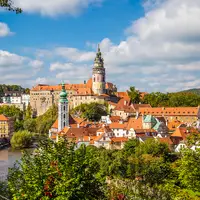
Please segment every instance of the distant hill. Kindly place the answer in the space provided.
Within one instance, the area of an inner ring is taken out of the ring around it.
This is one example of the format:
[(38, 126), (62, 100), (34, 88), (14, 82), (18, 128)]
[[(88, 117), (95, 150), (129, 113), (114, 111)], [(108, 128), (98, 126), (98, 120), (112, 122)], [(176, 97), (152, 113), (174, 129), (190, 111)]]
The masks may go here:
[(188, 93), (192, 93), (200, 95), (200, 88), (196, 88), (192, 89), (181, 91), (180, 92)]

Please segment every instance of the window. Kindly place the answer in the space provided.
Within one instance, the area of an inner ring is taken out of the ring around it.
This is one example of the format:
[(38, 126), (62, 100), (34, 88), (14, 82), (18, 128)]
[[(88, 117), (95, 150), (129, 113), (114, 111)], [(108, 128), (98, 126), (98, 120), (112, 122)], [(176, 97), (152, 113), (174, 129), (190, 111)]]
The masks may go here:
[(64, 120), (65, 118), (65, 113), (64, 115)]

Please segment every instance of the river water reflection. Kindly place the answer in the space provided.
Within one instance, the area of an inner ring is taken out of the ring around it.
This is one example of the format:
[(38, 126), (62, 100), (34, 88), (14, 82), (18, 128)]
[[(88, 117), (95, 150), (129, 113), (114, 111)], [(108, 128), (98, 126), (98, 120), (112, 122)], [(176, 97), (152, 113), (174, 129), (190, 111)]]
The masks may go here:
[(9, 149), (0, 150), (0, 180), (5, 180), (8, 173), (8, 167), (13, 167), (13, 166), (16, 161), (16, 160), (20, 160), (21, 156), (22, 155), (20, 150), (14, 150), (14, 152), (11, 148), (7, 148)]

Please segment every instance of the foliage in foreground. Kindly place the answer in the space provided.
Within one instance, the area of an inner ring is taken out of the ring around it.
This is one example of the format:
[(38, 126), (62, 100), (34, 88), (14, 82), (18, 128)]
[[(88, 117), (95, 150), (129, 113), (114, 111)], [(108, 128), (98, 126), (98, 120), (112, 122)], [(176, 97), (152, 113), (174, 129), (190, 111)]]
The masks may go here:
[(104, 199), (104, 193), (103, 186), (105, 181), (100, 178), (97, 174), (99, 170), (99, 166), (93, 154), (84, 146), (82, 146), (76, 151), (74, 143), (69, 143), (63, 140), (55, 144), (51, 141), (47, 140), (48, 141), (43, 141), (43, 143), (37, 151), (37, 155), (33, 156), (27, 153), (24, 153), (20, 163), (19, 168), (17, 167), (10, 169), (8, 182), (10, 190), (12, 194), (12, 198), (17, 199), (70, 199)]
[(150, 140), (145, 143), (140, 143), (136, 140), (129, 140), (125, 145), (124, 149), (120, 150), (107, 150), (103, 148), (97, 148), (93, 146), (82, 146), (78, 149), (75, 148), (75, 144), (62, 140), (55, 144), (51, 141), (45, 140), (40, 146), (35, 156), (25, 153), (23, 155), (22, 160), (18, 167), (10, 169), (9, 174), (8, 182), (10, 194), (13, 199), (88, 199), (128, 200), (132, 199), (145, 200), (196, 200), (200, 199), (200, 150), (195, 151), (189, 150), (185, 150), (179, 154), (174, 154), (170, 152), (167, 145), (153, 140)]
[(22, 12), (22, 10), (23, 9), (19, 8), (13, 6), (13, 2), (10, 0), (0, 0), (0, 7), (2, 7), (10, 11), (13, 11), (17, 13), (17, 14)]

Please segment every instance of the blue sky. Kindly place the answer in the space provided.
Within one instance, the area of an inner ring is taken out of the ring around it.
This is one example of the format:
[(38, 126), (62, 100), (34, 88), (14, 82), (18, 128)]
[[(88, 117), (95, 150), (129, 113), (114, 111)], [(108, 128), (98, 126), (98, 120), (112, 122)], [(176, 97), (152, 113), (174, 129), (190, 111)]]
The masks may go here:
[(86, 79), (90, 78), (97, 44), (100, 43), (104, 58), (107, 75), (107, 80), (116, 84), (120, 90), (124, 90), (133, 85), (143, 91), (161, 91), (166, 92), (175, 91), (197, 87), (200, 87), (200, 82), (199, 78), (200, 74), (200, 23), (198, 19), (200, 18), (200, 0), (116, 0), (59, 0), (50, 2), (47, 0), (14, 0), (15, 5), (22, 7), (24, 12), (19, 15), (4, 11), (0, 12), (0, 72), (1, 76), (0, 83), (13, 84), (20, 84), (27, 87), (31, 87), (39, 83), (57, 84), (64, 80), (65, 82), (76, 83), (82, 82)]

